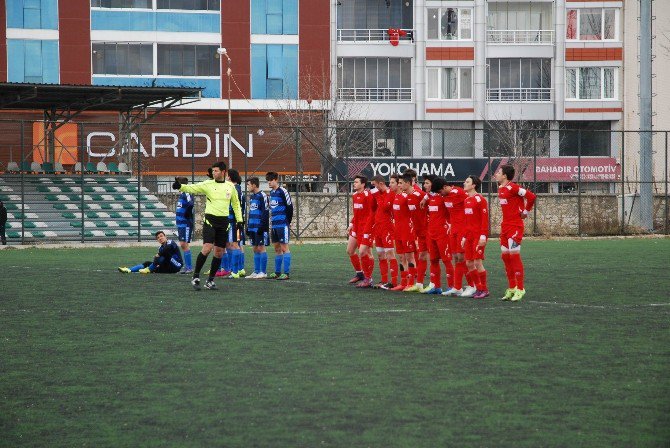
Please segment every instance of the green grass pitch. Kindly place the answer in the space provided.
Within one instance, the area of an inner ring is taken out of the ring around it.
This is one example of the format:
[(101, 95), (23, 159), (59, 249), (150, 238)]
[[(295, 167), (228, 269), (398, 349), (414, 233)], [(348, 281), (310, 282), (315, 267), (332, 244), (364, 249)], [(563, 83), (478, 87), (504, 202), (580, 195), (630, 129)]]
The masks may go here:
[[(670, 445), (670, 239), (614, 239), (569, 241), (524, 241), (527, 295), (521, 303), (439, 297), (376, 291), (360, 291), (345, 284), (352, 274), (343, 245), (294, 245), (292, 281), (219, 280), (220, 291), (193, 292), (185, 275), (121, 275), (114, 268), (150, 259), (154, 248), (98, 249), (33, 249), (0, 251), (0, 447), (142, 446), (377, 447), (649, 447)], [(496, 243), (487, 249), (490, 285), (497, 298), (502, 293), (504, 277)]]

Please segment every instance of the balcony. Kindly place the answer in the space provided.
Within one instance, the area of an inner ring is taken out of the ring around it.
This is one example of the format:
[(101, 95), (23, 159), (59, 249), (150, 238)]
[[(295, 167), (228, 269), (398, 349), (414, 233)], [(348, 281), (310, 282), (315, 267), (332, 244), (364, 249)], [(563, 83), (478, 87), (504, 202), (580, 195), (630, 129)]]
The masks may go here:
[(487, 92), (486, 102), (504, 102), (527, 103), (550, 102), (552, 101), (552, 88), (499, 88), (495, 89), (489, 88)]
[[(391, 40), (387, 29), (337, 29), (337, 42), (388, 42)], [(406, 35), (398, 38), (401, 41), (413, 41), (414, 30), (410, 29), (403, 29)]]
[(514, 44), (537, 45), (552, 45), (554, 42), (554, 30), (487, 30), (487, 43), (494, 45)]
[(341, 101), (356, 102), (411, 102), (413, 97), (412, 92), (413, 88), (338, 88), (338, 98)]

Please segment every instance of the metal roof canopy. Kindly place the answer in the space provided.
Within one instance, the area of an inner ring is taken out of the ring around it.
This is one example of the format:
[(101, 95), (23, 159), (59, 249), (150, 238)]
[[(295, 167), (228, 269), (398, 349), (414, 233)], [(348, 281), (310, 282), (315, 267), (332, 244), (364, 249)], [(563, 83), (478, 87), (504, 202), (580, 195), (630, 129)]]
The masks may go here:
[[(119, 112), (121, 128), (119, 133), (123, 135), (117, 143), (128, 142), (131, 133), (140, 124), (149, 120), (164, 110), (175, 106), (200, 100), (203, 88), (197, 87), (137, 87), (19, 83), (0, 83), (0, 110), (40, 110), (44, 111), (45, 136), (47, 143), (46, 160), (53, 160), (55, 144), (55, 131), (85, 111), (104, 111)], [(146, 111), (151, 106), (151, 112)]]

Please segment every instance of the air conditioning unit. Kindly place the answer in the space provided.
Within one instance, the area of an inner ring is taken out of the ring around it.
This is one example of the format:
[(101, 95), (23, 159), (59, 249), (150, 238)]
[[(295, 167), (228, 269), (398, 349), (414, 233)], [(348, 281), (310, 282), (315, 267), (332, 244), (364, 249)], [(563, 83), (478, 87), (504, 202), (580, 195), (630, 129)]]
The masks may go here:
[(381, 139), (376, 139), (375, 154), (380, 156), (389, 155), (393, 155), (395, 152), (395, 139), (387, 139), (383, 138)]

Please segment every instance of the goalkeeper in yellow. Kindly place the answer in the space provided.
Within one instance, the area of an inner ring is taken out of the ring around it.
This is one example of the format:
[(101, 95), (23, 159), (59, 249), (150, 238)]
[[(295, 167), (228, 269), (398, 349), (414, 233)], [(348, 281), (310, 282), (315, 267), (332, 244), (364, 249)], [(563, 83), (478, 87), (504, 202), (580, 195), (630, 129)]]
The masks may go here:
[(179, 178), (175, 179), (172, 188), (181, 192), (195, 194), (203, 194), (207, 197), (203, 226), (203, 247), (197, 258), (191, 284), (195, 290), (200, 290), (200, 280), (199, 275), (205, 263), (210, 252), (214, 249), (214, 254), (211, 263), (210, 273), (205, 285), (205, 289), (217, 289), (216, 285), (213, 280), (216, 273), (219, 269), (227, 240), (229, 221), (228, 216), (231, 205), (236, 222), (229, 225), (236, 226), (238, 230), (244, 228), (243, 220), (239, 198), (234, 184), (226, 181), (227, 166), (223, 161), (212, 164), (211, 170), (212, 178), (203, 182), (186, 185), (180, 183)]

